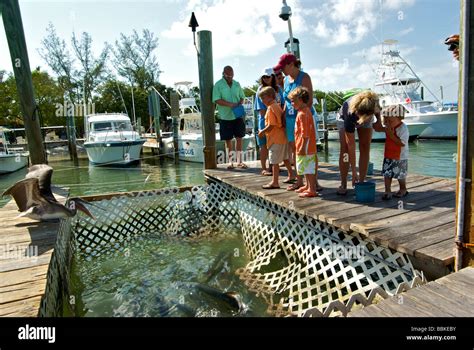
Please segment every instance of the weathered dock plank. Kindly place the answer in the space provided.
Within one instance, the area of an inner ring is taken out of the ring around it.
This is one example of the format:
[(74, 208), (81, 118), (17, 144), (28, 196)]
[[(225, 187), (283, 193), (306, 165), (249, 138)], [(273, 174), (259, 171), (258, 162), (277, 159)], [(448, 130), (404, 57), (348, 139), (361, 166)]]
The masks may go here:
[[(259, 162), (249, 162), (249, 169), (238, 169), (228, 170), (225, 165), (219, 165), (218, 169), (205, 170), (205, 175), (212, 180), (222, 182), (287, 208), (291, 208), (299, 213), (332, 225), (349, 233), (355, 232), (382, 245), (410, 255), (414, 261), (419, 261), (419, 265), (432, 264), (442, 267), (436, 277), (440, 277), (448, 272), (446, 267), (453, 263), (455, 207), (455, 181), (447, 179), (414, 174), (410, 174), (407, 180), (407, 188), (410, 194), (405, 198), (386, 201), (381, 199), (384, 189), (383, 178), (377, 174), (368, 178), (376, 182), (376, 202), (366, 204), (358, 203), (355, 199), (354, 191), (350, 190), (347, 196), (338, 196), (339, 178), (338, 166), (328, 164), (320, 164), (318, 175), (320, 184), (324, 189), (318, 198), (299, 198), (296, 193), (286, 191), (282, 182), (287, 176), (286, 170), (281, 171), (280, 176), (281, 189), (263, 190), (261, 186), (271, 181), (270, 177), (260, 175)], [(399, 188), (394, 180), (393, 189)]]
[(470, 267), (446, 276), (388, 299), (380, 301), (379, 303), (349, 313), (347, 317), (381, 317), (381, 310), (391, 317), (470, 317), (474, 316), (474, 298), (471, 292), (474, 287), (474, 268)]
[[(37, 317), (40, 305), (46, 286), (49, 265), (56, 240), (59, 223), (43, 222), (38, 222), (25, 217), (17, 217), (19, 213), (15, 202), (12, 200), (0, 209), (0, 222), (2, 228), (0, 234), (0, 316), (19, 317)], [(67, 191), (53, 188), (57, 200), (63, 203), (66, 199)]]

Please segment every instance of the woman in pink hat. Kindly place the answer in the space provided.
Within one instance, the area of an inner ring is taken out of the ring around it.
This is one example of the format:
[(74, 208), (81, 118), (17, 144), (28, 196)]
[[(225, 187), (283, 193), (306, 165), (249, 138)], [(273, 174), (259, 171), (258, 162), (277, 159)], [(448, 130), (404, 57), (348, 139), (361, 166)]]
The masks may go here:
[[(308, 91), (310, 96), (313, 96), (313, 88), (311, 78), (309, 75), (301, 70), (301, 62), (294, 54), (286, 53), (281, 56), (277, 65), (273, 69), (276, 73), (283, 72), (285, 76), (283, 96), (285, 100), (285, 104), (284, 111), (286, 123), (286, 132), (289, 143), (290, 155), (290, 160), (296, 165), (296, 156), (295, 135), (294, 135), (297, 113), (291, 103), (289, 95), (293, 90), (300, 86), (305, 87)], [(292, 184), (286, 189), (290, 191), (295, 191), (304, 185), (302, 176), (298, 176), (296, 184)], [(320, 192), (322, 189), (317, 183), (317, 188)], [(312, 113), (315, 114), (314, 108), (312, 108)]]

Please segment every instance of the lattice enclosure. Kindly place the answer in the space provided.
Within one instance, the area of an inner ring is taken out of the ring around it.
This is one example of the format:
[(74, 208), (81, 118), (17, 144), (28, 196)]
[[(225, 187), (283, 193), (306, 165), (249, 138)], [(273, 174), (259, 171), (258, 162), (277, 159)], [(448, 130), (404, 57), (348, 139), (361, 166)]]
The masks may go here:
[(331, 226), (301, 215), (258, 197), (219, 182), (212, 182), (207, 186), (194, 187), (191, 191), (180, 192), (177, 188), (145, 192), (94, 202), (99, 208), (93, 207), (94, 220), (82, 215), (63, 223), (64, 238), (58, 240), (59, 249), (54, 253), (65, 255), (54, 260), (62, 282), (68, 278), (68, 270), (59, 266), (70, 266), (70, 253), (72, 249), (89, 260), (102, 254), (113, 254), (124, 250), (127, 242), (145, 233), (156, 232), (188, 239), (200, 239), (203, 235), (222, 234), (222, 227), (233, 227), (241, 230), (249, 261), (247, 265), (236, 272), (250, 290), (262, 296), (268, 301), (270, 314), (278, 316), (314, 316), (345, 315), (352, 306), (369, 303), (378, 295), (386, 297), (421, 282), (407, 256), (363, 239), (356, 232), (346, 233)]

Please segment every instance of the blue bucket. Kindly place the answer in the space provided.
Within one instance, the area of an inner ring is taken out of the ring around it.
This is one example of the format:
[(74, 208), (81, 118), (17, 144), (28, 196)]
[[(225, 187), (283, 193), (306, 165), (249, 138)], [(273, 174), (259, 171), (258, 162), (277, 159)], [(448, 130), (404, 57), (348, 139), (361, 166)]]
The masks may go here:
[(369, 162), (368, 167), (367, 175), (373, 175), (374, 168), (374, 164), (371, 162)]
[(375, 200), (375, 187), (376, 187), (374, 182), (366, 182), (362, 183), (357, 183), (355, 186), (356, 201), (359, 202), (363, 203), (367, 203), (374, 202)]

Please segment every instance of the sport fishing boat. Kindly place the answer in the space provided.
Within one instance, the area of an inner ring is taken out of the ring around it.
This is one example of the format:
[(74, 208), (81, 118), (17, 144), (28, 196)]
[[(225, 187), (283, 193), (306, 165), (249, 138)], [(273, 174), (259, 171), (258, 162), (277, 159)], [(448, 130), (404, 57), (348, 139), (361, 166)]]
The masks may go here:
[[(196, 103), (196, 99), (190, 93), (191, 82), (182, 82), (174, 84), (177, 88), (181, 86), (186, 90), (179, 102), (180, 111), (179, 122), (178, 147), (180, 160), (189, 162), (204, 163), (202, 124), (201, 113)], [(216, 154), (219, 162), (226, 162), (226, 155), (225, 142), (220, 140), (219, 129), (219, 124), (216, 122)], [(174, 144), (173, 136), (168, 133), (162, 133), (167, 136), (163, 138), (165, 154), (172, 158), (174, 154)], [(244, 153), (248, 151), (249, 145), (254, 138), (253, 134), (249, 133), (244, 136), (242, 149)], [(235, 151), (235, 140), (233, 140), (234, 146)], [(247, 130), (249, 129), (247, 124)]]
[[(404, 122), (407, 126), (409, 131), (409, 141), (412, 142), (420, 136), (430, 125), (429, 123), (411, 121), (406, 119), (405, 118)], [(328, 141), (339, 141), (339, 132), (336, 126), (332, 127), (328, 127)], [(385, 133), (373, 131), (372, 138), (372, 142), (384, 142), (386, 137)], [(356, 140), (358, 140), (358, 133), (355, 133)]]
[(29, 158), (28, 152), (24, 152), (22, 148), (15, 148), (11, 147), (7, 139), (6, 134), (10, 131), (6, 128), (0, 126), (0, 174), (6, 174), (14, 172), (27, 166)]
[[(395, 40), (386, 40), (382, 45), (382, 59), (377, 69), (377, 79), (375, 83), (375, 90), (380, 96), (380, 100), (382, 107), (395, 104), (402, 105), (405, 109), (405, 121), (407, 125), (410, 123), (426, 123), (430, 124), (419, 134), (419, 138), (435, 139), (457, 139), (457, 119), (458, 115), (457, 111), (452, 108), (446, 107), (431, 91), (423, 82), (395, 47), (398, 42)], [(434, 101), (424, 99), (425, 90), (433, 96)]]
[(130, 119), (127, 115), (119, 113), (94, 114), (86, 116), (86, 140), (84, 144), (90, 163), (96, 165), (124, 166), (139, 162), (141, 149), (145, 141), (137, 132), (133, 130)]

